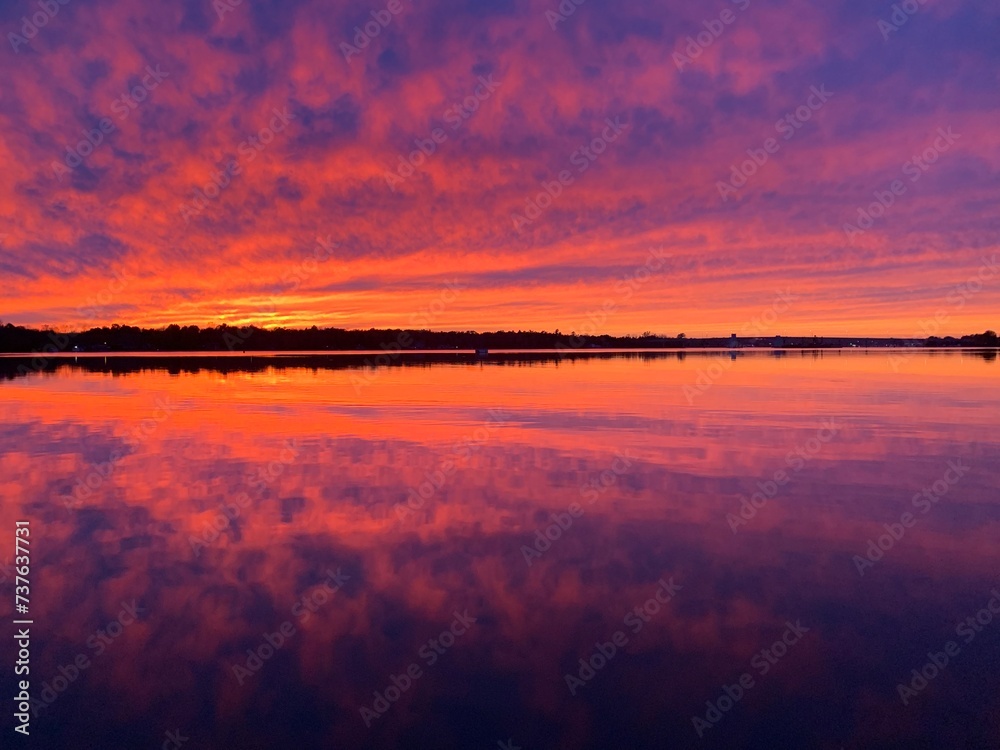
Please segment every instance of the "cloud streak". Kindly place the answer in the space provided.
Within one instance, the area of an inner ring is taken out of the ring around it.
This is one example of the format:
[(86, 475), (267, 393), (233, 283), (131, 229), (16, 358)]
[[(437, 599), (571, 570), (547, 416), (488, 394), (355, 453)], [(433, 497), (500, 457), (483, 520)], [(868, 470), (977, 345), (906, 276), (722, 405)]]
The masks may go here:
[[(451, 278), (461, 278), (471, 292), (434, 322), (438, 328), (572, 328), (624, 267), (635, 267), (653, 245), (672, 255), (671, 274), (652, 282), (615, 316), (610, 334), (643, 331), (727, 334), (779, 288), (793, 287), (802, 299), (782, 322), (782, 334), (911, 334), (914, 307), (936, 299), (997, 248), (1000, 146), (992, 135), (998, 107), (1000, 9), (984, 0), (925, 4), (885, 39), (879, 23), (894, 11), (844, 0), (820, 6), (797, 0), (777, 6), (754, 0), (708, 6), (690, 1), (574, 4), (570, 15), (548, 0), (361, 3), (193, 2), (155, 6), (132, 0), (52, 0), (57, 10), (30, 40), (21, 31), (40, 6), (19, 1), (0, 8), (0, 25), (12, 46), (0, 58), (5, 85), (0, 92), (0, 156), (6, 168), (0, 192), (0, 269), (6, 321), (67, 326), (120, 266), (141, 269), (100, 321), (148, 325), (254, 321), (255, 310), (246, 290), (278, 278), (308, 257), (317, 235), (333, 232), (341, 241), (333, 259), (256, 323), (361, 327), (401, 325)], [(962, 137), (861, 236), (845, 237), (844, 226), (948, 125)], [(536, 219), (512, 222), (571, 162), (616, 117), (628, 127)], [(739, 189), (720, 197), (718, 185), (739, 155), (759, 151), (777, 132), (780, 145)], [(990, 289), (973, 299), (952, 320), (956, 333), (993, 327), (1000, 290)], [(835, 94), (782, 141), (776, 127), (821, 83)], [(410, 156), (438, 130), (445, 136), (417, 167)], [(286, 113), (284, 131), (261, 143), (277, 112)], [(690, 64), (677, 65), (690, 36), (701, 52)], [(413, 172), (387, 186), (402, 164)], [(456, 103), (467, 115), (451, 128)]]

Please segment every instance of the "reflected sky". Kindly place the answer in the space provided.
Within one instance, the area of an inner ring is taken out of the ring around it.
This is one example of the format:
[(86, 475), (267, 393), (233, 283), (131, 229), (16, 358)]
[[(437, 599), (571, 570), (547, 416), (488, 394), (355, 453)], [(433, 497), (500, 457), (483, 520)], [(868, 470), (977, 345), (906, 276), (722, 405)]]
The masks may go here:
[[(253, 368), (73, 362), (0, 382), (0, 518), (6, 530), (25, 517), (33, 524), (32, 689), (36, 697), (82, 655), (90, 661), (32, 720), (32, 738), (42, 747), (158, 747), (178, 729), (186, 748), (497, 748), (499, 741), (523, 748), (704, 747), (996, 747), (1000, 741), (1000, 619), (977, 629), (968, 644), (955, 627), (987, 606), (1000, 579), (997, 545), (1000, 449), (999, 363), (971, 353), (827, 352), (779, 357), (703, 353), (692, 356), (467, 359), (370, 369), (256, 357)], [(897, 688), (951, 639), (962, 651), (904, 706)], [(715, 722), (711, 707), (746, 673), (754, 682)], [(618, 631), (623, 643), (591, 673), (597, 643), (608, 654)], [(2, 614), (10, 612), (12, 573), (4, 565)], [(663, 581), (678, 587), (668, 602), (655, 601)], [(4, 655), (3, 694), (15, 692)], [(789, 623), (806, 630), (789, 646)]]

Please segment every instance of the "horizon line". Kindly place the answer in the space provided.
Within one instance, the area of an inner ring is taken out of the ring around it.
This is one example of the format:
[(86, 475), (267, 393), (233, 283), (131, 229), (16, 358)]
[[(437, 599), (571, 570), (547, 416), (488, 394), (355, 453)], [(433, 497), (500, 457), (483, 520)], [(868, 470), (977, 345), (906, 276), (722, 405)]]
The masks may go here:
[(81, 328), (46, 324), (35, 326), (0, 321), (0, 332), (9, 329), (22, 330), (28, 332), (71, 336), (105, 330), (136, 329), (139, 333), (196, 332), (223, 330), (299, 333), (363, 333), (394, 332), (465, 336), (504, 335), (533, 335), (556, 336), (580, 339), (648, 339), (694, 341), (717, 339), (755, 340), (768, 339), (851, 339), (924, 341), (930, 339), (959, 339), (969, 337), (995, 337), (996, 333), (991, 329), (977, 332), (954, 334), (926, 333), (922, 334), (818, 334), (814, 333), (802, 334), (773, 332), (738, 333), (731, 331), (727, 333), (687, 335), (683, 332), (668, 334), (649, 331), (637, 333), (584, 332), (536, 329), (503, 329), (483, 330), (447, 328), (384, 327), (348, 328), (333, 326), (322, 327), (314, 325), (304, 327), (270, 326), (256, 324), (236, 325), (224, 322), (208, 325), (189, 324), (185, 325), (174, 323), (153, 327), (147, 327), (126, 323), (114, 323)]

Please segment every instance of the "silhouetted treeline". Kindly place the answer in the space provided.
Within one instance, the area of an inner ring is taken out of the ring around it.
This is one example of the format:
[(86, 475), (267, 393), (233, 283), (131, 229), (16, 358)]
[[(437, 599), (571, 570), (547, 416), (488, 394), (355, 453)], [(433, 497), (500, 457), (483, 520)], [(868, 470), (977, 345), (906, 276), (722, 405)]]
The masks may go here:
[(933, 347), (942, 347), (959, 346), (970, 347), (998, 347), (998, 336), (993, 330), (988, 330), (983, 333), (968, 335), (957, 338), (949, 336), (943, 338), (934, 336), (930, 337), (926, 340), (926, 346)]
[(420, 330), (379, 329), (357, 330), (326, 328), (297, 329), (219, 326), (210, 328), (171, 325), (160, 330), (116, 325), (71, 333), (32, 329), (8, 325), (0, 327), (0, 352), (52, 352), (52, 346), (59, 352), (186, 351), (356, 351), (440, 350), (600, 348), (675, 348), (682, 339), (652, 336), (578, 336), (554, 332), (517, 331), (475, 332), (444, 332)]
[(219, 326), (207, 328), (172, 325), (158, 330), (116, 325), (77, 332), (62, 332), (8, 325), (0, 326), (0, 353), (228, 351), (373, 351), (511, 349), (559, 350), (568, 349), (634, 349), (723, 347), (828, 348), (851, 346), (897, 346), (912, 345), (998, 347), (997, 335), (992, 331), (960, 337), (930, 338), (925, 340), (897, 338), (797, 337), (687, 338), (682, 334), (672, 337), (647, 334), (633, 336), (579, 335), (574, 333), (523, 331), (467, 332), (387, 329), (350, 330), (335, 328), (298, 329)]

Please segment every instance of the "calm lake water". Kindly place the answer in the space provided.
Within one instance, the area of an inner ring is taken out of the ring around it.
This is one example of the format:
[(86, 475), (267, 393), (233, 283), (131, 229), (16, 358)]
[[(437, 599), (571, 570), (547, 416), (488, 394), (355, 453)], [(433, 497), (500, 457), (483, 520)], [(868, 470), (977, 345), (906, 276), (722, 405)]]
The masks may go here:
[[(31, 521), (31, 691), (35, 704), (29, 746), (59, 748), (789, 748), (1000, 748), (1000, 363), (990, 354), (824, 351), (779, 356), (717, 353), (562, 358), (519, 356), (405, 358), (377, 370), (349, 358), (81, 358), (19, 376), (13, 360), (0, 363), (0, 515), (4, 621), (12, 620), (14, 522)], [(15, 648), (0, 648), (4, 737), (12, 737)]]

